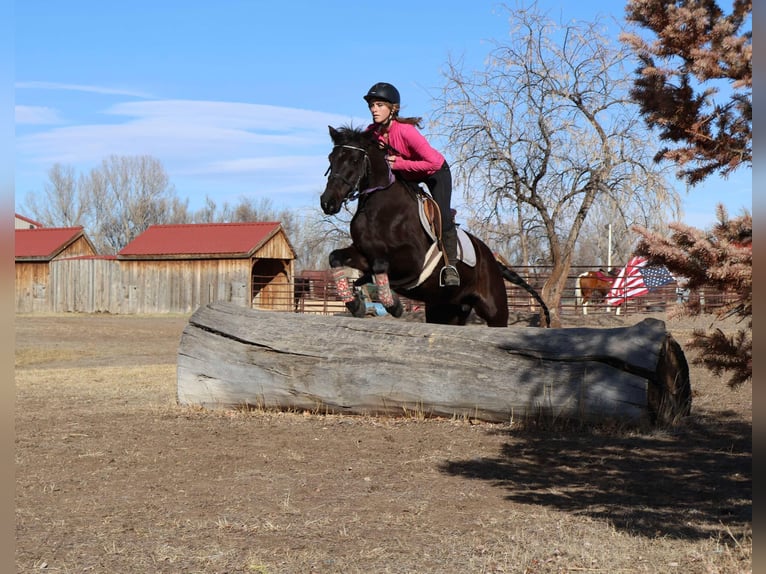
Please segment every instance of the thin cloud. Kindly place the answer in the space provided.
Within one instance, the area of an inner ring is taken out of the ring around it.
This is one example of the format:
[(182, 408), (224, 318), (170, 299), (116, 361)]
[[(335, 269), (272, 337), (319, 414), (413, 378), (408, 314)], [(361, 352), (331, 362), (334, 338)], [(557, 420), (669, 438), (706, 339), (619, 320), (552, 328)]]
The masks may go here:
[(31, 89), (54, 90), (75, 91), (108, 95), (118, 95), (149, 99), (155, 97), (150, 93), (130, 89), (88, 85), (50, 82), (32, 81), (15, 82), (15, 89)]
[(209, 171), (216, 172), (243, 173), (267, 170), (280, 170), (291, 169), (298, 165), (304, 165), (309, 164), (318, 165), (327, 161), (323, 155), (319, 161), (317, 156), (299, 156), (291, 155), (284, 156), (256, 157), (214, 162), (209, 165)]
[(48, 107), (40, 106), (31, 106), (17, 105), (15, 108), (15, 123), (18, 125), (53, 125), (65, 123), (58, 114), (57, 110)]
[(313, 153), (327, 154), (330, 141), (326, 126), (343, 123), (346, 118), (333, 114), (250, 104), (173, 100), (117, 104), (107, 109), (106, 114), (130, 117), (129, 121), (68, 126), (25, 135), (18, 138), (17, 145), (26, 157), (43, 161), (93, 162), (111, 154), (123, 155), (146, 154), (155, 156), (164, 162), (187, 163), (195, 167), (201, 164), (226, 166), (226, 162), (236, 158)]
[(296, 132), (302, 129), (313, 130), (318, 125), (323, 125), (326, 131), (328, 125), (337, 125), (354, 121), (361, 126), (364, 120), (309, 110), (268, 105), (232, 102), (186, 100), (153, 100), (155, 101), (132, 102), (116, 104), (106, 110), (107, 114), (130, 116), (146, 120), (157, 119), (180, 122), (192, 122), (199, 125), (213, 125), (221, 128), (269, 130), (278, 133)]
[(331, 144), (327, 125), (366, 125), (365, 120), (310, 110), (246, 103), (186, 100), (153, 100), (119, 103), (102, 110), (98, 123), (52, 127), (17, 136), (17, 163), (42, 167), (60, 163), (85, 171), (97, 166), (109, 155), (151, 155), (161, 161), (180, 192), (196, 187), (207, 189), (225, 188), (231, 191), (246, 189), (266, 190), (274, 194), (296, 194), (300, 189), (311, 198), (323, 179)]
[(16, 140), (18, 148), (26, 158), (34, 161), (82, 163), (98, 161), (108, 155), (146, 154), (155, 156), (163, 162), (186, 163), (197, 168), (202, 164), (241, 171), (243, 166), (230, 163), (241, 158), (262, 158), (271, 156), (328, 154), (330, 141), (326, 126), (350, 123), (347, 117), (322, 112), (253, 104), (169, 100), (118, 104), (107, 108), (105, 114), (131, 117), (125, 122), (65, 126), (21, 136)]

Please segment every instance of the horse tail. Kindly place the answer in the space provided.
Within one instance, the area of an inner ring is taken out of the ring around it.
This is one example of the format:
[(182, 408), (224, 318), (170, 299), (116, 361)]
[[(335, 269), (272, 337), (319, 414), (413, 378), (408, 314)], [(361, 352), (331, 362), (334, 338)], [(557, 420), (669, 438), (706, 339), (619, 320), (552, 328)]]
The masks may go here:
[(550, 327), (550, 314), (547, 306), (538, 293), (517, 273), (511, 269), (502, 262), (498, 260), (497, 263), (501, 271), (503, 277), (510, 282), (524, 289), (534, 297), (540, 305), (544, 313), (546, 321), (546, 327)]

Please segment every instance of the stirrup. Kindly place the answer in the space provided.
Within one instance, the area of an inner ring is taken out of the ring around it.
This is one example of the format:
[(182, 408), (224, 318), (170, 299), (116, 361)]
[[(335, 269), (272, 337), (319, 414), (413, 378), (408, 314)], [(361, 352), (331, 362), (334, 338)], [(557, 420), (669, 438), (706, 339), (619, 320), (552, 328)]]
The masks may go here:
[[(455, 266), (450, 265), (446, 265), (440, 270), (439, 279), (439, 284), (441, 288), (447, 286), (451, 287), (455, 287), (460, 285), (460, 279), (459, 274)], [(448, 279), (445, 282), (445, 276)]]

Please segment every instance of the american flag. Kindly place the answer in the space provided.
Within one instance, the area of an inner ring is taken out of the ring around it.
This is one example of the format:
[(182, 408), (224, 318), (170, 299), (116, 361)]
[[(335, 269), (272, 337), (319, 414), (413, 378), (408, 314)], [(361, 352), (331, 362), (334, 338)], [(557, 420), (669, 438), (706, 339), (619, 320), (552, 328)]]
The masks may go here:
[(652, 266), (647, 266), (647, 259), (637, 256), (630, 259), (628, 263), (621, 271), (613, 283), (606, 300), (609, 305), (616, 306), (633, 297), (643, 295), (661, 286), (674, 282), (675, 279), (664, 265)]

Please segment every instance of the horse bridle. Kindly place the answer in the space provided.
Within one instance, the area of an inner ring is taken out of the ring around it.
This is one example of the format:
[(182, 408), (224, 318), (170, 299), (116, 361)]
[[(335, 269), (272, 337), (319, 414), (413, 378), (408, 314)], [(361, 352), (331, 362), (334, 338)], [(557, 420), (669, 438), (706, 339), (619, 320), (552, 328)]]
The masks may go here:
[(395, 182), (395, 177), (389, 166), (388, 168), (389, 176), (389, 181), (386, 185), (376, 186), (363, 190), (359, 190), (359, 184), (364, 176), (369, 174), (371, 170), (371, 164), (368, 152), (363, 148), (346, 144), (339, 144), (334, 146), (333, 150), (340, 148), (348, 149), (362, 152), (365, 164), (363, 169), (357, 178), (356, 182), (352, 182), (342, 175), (333, 172), (332, 162), (324, 174), (329, 179), (335, 178), (339, 179), (344, 183), (349, 186), (350, 190), (346, 195), (343, 201), (346, 202), (355, 200), (359, 197), (370, 193), (390, 187)]

